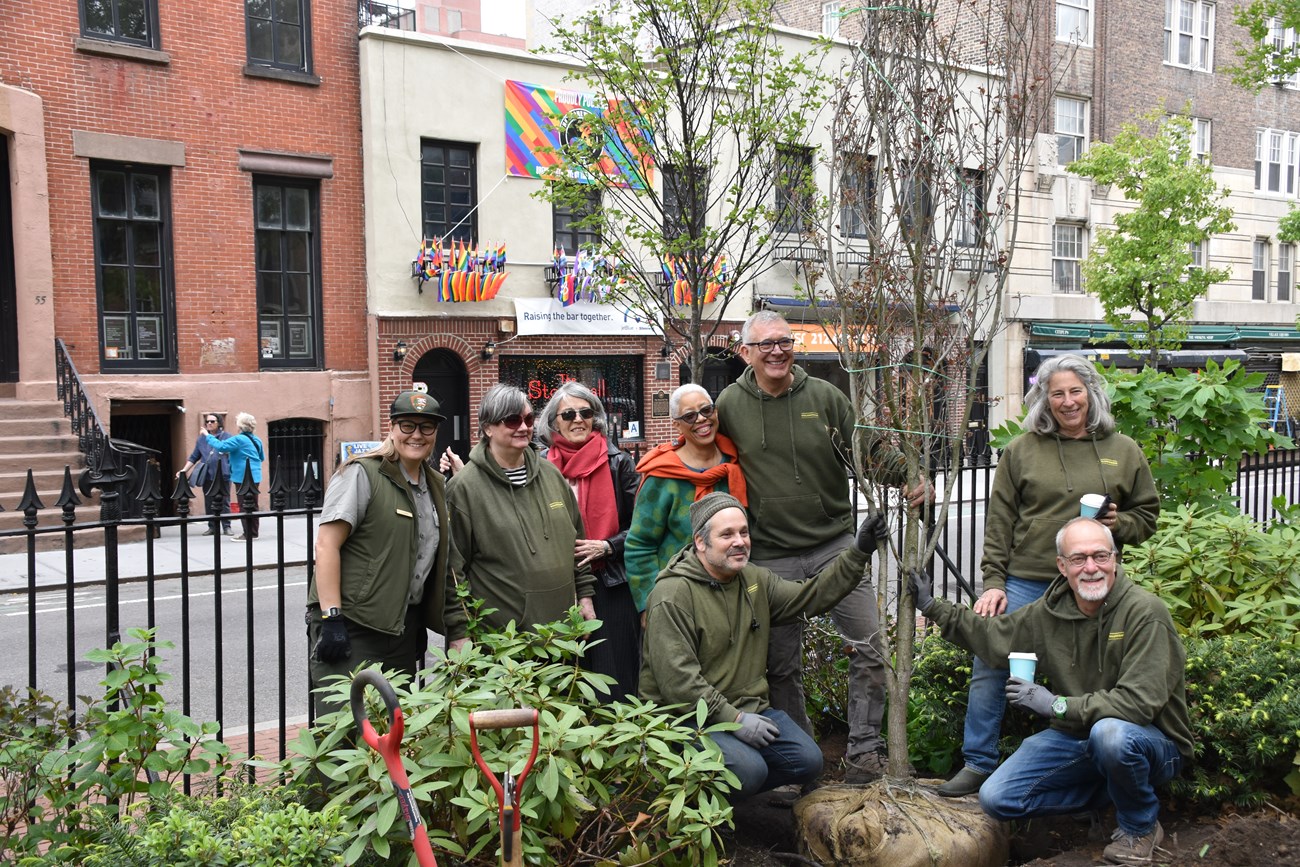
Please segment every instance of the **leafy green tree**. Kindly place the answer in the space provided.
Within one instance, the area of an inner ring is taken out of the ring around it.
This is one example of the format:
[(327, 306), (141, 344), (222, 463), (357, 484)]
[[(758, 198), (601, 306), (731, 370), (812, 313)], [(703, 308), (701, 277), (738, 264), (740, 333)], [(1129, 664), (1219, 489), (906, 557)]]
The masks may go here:
[(1191, 149), (1191, 123), (1187, 117), (1166, 115), (1159, 109), (1142, 118), (1150, 136), (1137, 124), (1125, 124), (1112, 143), (1094, 143), (1085, 155), (1068, 166), (1069, 171), (1103, 184), (1116, 186), (1135, 207), (1114, 216), (1115, 229), (1102, 229), (1082, 267), (1085, 290), (1100, 300), (1106, 322), (1117, 330), (1133, 349), (1146, 351), (1154, 367), (1161, 350), (1182, 345), (1195, 301), (1205, 295), (1209, 287), (1230, 277), (1229, 268), (1193, 267), (1194, 251), (1211, 236), (1235, 230), (1232, 209), (1224, 202), (1230, 191), (1214, 183), (1211, 164), (1194, 159)]
[[(559, 167), (539, 195), (586, 217), (575, 223), (600, 235), (595, 251), (622, 282), (610, 289), (608, 300), (658, 323), (665, 340), (687, 345), (692, 376), (700, 379), (710, 340), (729, 302), (747, 292), (754, 279), (773, 265), (773, 226), (778, 217), (776, 189), (790, 154), (807, 145), (823, 81), (817, 65), (826, 45), (813, 43), (806, 51), (792, 51), (769, 26), (774, 19), (772, 0), (629, 0), (613, 10), (596, 10), (556, 25), (551, 51), (573, 58), (582, 66), (568, 77), (609, 100), (608, 110), (587, 115), (582, 140), (622, 154), (622, 177), (591, 171), (594, 147), (563, 147), (554, 152)], [(675, 292), (664, 274), (671, 273), (690, 293)]]
[(1247, 29), (1251, 41), (1235, 45), (1239, 64), (1228, 69), (1236, 83), (1256, 91), (1281, 79), (1300, 73), (1300, 54), (1293, 45), (1288, 48), (1284, 39), (1278, 40), (1278, 26), (1300, 33), (1300, 0), (1253, 0), (1249, 4), (1235, 6), (1234, 13), (1236, 22)]

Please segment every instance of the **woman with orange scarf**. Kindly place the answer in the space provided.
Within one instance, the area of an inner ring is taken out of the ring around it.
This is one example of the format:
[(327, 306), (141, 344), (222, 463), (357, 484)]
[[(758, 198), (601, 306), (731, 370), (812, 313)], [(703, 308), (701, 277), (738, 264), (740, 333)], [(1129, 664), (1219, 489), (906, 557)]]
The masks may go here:
[(625, 545), (624, 558), (631, 592), (637, 611), (642, 612), (659, 573), (671, 557), (691, 542), (689, 508), (693, 502), (714, 491), (729, 493), (747, 506), (745, 482), (737, 461), (736, 449), (730, 439), (717, 433), (718, 424), (712, 399), (702, 386), (693, 383), (681, 386), (670, 396), (669, 409), (678, 437), (675, 442), (662, 444), (649, 452), (636, 467), (642, 479)]
[(589, 564), (596, 578), (594, 608), (603, 625), (594, 633), (584, 658), (586, 669), (615, 678), (610, 699), (620, 701), (637, 693), (639, 670), (640, 621), (632, 601), (623, 562), (624, 542), (630, 521), (639, 480), (631, 457), (606, 438), (607, 421), (603, 403), (588, 387), (576, 382), (566, 382), (555, 391), (538, 420), (537, 436), (546, 447), (545, 456), (561, 472), (575, 492), (586, 538), (576, 539), (574, 555), (577, 565)]

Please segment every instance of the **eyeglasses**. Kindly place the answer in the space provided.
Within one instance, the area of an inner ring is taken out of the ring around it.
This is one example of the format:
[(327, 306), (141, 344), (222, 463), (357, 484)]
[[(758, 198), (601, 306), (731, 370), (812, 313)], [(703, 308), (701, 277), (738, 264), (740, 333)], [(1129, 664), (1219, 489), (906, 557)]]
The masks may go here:
[(684, 413), (680, 416), (674, 418), (674, 420), (690, 425), (694, 424), (699, 419), (708, 419), (713, 418), (716, 408), (712, 403), (694, 410)]
[(755, 347), (763, 354), (768, 354), (778, 347), (783, 351), (791, 351), (796, 341), (791, 337), (788, 336), (774, 340), (770, 339), (754, 342), (750, 342), (743, 344), (746, 346)]
[(519, 413), (515, 413), (505, 417), (498, 422), (511, 430), (516, 430), (522, 426), (530, 428), (534, 426), (535, 420), (535, 414), (531, 412), (525, 415)]
[(400, 420), (395, 422), (395, 426), (403, 433), (408, 435), (413, 433), (418, 429), (421, 434), (427, 436), (434, 435), (438, 429), (438, 422), (418, 422), (407, 420)]
[(1084, 566), (1089, 559), (1093, 560), (1096, 565), (1103, 566), (1109, 565), (1114, 556), (1114, 551), (1102, 550), (1083, 554), (1074, 554), (1067, 557), (1063, 558), (1068, 564), (1076, 568)]
[(219, 421), (218, 420), (214, 418), (208, 418), (210, 419), (206, 419), (205, 423), (208, 424), (215, 424)]
[(569, 409), (559, 412), (559, 417), (567, 422), (572, 422), (579, 416), (584, 420), (589, 420), (593, 418), (596, 412), (593, 409), (588, 407), (581, 409)]

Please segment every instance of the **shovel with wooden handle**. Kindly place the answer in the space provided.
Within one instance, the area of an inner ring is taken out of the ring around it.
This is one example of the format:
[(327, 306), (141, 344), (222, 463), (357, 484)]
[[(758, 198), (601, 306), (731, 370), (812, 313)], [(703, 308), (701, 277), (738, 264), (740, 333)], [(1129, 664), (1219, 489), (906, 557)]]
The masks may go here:
[[(539, 747), (538, 711), (530, 708), (518, 708), (472, 712), (469, 716), (472, 752), (476, 762), (496, 793), (499, 805), (500, 839), (501, 851), (500, 864), (504, 867), (522, 867), (522, 832), (519, 798), (525, 780), (534, 763)], [(480, 754), (477, 737), (478, 729), (486, 730), (524, 727), (532, 725), (533, 731), (531, 752), (517, 779), (507, 769), (500, 780), (490, 769)]]

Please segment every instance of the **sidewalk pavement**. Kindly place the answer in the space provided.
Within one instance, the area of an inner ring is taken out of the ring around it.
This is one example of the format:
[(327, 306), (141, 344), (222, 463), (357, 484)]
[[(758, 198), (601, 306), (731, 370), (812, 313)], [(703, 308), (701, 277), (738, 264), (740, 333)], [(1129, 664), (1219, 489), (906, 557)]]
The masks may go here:
[[(158, 539), (118, 543), (118, 574), (121, 581), (138, 580), (148, 577), (148, 552), (152, 542), (154, 578), (178, 577), (182, 571), (181, 526), (164, 526)], [(233, 536), (202, 536), (206, 523), (196, 522), (184, 528), (188, 538), (188, 568), (191, 575), (211, 574), (214, 570), (216, 546), (220, 546), (222, 573), (246, 569), (249, 541), (235, 541)], [(101, 544), (73, 549), (71, 570), (76, 585), (102, 583), (105, 579), (105, 549), (102, 543), (103, 529), (80, 531), (97, 534)], [(283, 566), (300, 566), (307, 562), (312, 541), (307, 538), (307, 518), (303, 515), (283, 516)], [(251, 542), (253, 567), (273, 567), (280, 563), (280, 522), (273, 514), (261, 518), (259, 537)], [(36, 586), (41, 587), (61, 586), (67, 584), (69, 569), (66, 550), (36, 552)], [(0, 555), (0, 593), (26, 590), (29, 582), (27, 553)], [(239, 531), (237, 518), (233, 526)]]

